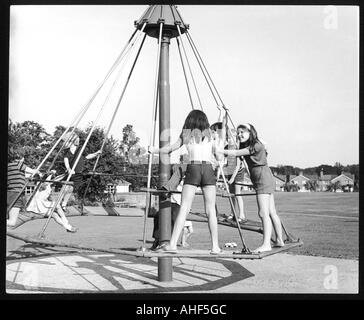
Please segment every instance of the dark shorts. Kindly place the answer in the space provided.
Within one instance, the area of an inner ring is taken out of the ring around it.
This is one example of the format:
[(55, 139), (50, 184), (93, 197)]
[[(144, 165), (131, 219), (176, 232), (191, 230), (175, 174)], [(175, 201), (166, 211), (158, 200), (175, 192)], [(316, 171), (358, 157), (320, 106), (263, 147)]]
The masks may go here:
[[(15, 191), (9, 190), (7, 192), (7, 207), (9, 207), (14, 200), (19, 194), (19, 191)], [(13, 206), (15, 208), (23, 208), (25, 204), (25, 199), (24, 195), (21, 195), (18, 199)]]
[(70, 181), (74, 182), (73, 183), (73, 187), (75, 192), (79, 189), (83, 182), (83, 175), (80, 173), (76, 173), (71, 177)]
[(250, 169), (251, 180), (253, 184), (254, 189), (256, 190), (257, 194), (269, 194), (274, 193), (275, 185), (274, 186), (274, 181), (272, 173), (269, 167), (267, 166), (257, 166)]
[(207, 162), (202, 162), (204, 163), (192, 164), (188, 164), (184, 181), (184, 184), (186, 184), (203, 187), (203, 186), (210, 185), (216, 185), (216, 176), (212, 167), (212, 164)]

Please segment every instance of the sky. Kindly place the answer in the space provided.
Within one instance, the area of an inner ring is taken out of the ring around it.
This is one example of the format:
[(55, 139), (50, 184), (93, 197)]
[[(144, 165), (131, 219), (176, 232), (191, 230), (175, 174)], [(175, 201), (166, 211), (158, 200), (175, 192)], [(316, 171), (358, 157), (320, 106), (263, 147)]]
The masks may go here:
[[(224, 103), (228, 108), (235, 125), (248, 122), (255, 126), (259, 135), (267, 144), (269, 166), (290, 165), (304, 168), (339, 162), (343, 165), (359, 164), (359, 8), (354, 6), (266, 6), (179, 5), (178, 9), (184, 20), (190, 27), (189, 32)], [(9, 118), (14, 122), (35, 121), (43, 125), (48, 133), (52, 133), (57, 125), (68, 126), (81, 108), (85, 106), (105, 77), (110, 68), (134, 31), (134, 21), (140, 18), (148, 6), (108, 5), (60, 6), (12, 5), (10, 15), (9, 76)], [(119, 140), (122, 136), (122, 128), (127, 124), (132, 124), (142, 146), (147, 147), (151, 141), (157, 50), (157, 39), (147, 37), (124, 95), (110, 133)], [(170, 103), (172, 143), (177, 138), (191, 106), (175, 39), (170, 39)], [(79, 125), (82, 129), (95, 120), (99, 111), (104, 108), (96, 126), (107, 127), (118, 98), (122, 91), (137, 49), (133, 49), (120, 70), (120, 79), (116, 81), (119, 68), (110, 78), (92, 104)], [(183, 41), (203, 106), (211, 124), (218, 120), (219, 111), (184, 35)], [(178, 160), (178, 152), (172, 155), (172, 161)]]

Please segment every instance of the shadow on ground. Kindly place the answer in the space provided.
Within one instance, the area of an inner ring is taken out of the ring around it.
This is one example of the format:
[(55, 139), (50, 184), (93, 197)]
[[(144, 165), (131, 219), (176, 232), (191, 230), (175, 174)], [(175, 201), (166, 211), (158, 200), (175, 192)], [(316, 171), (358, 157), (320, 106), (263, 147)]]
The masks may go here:
[(167, 282), (158, 281), (158, 260), (124, 255), (91, 253), (87, 252), (78, 252), (54, 248), (47, 248), (27, 244), (10, 252), (7, 258), (6, 285), (7, 289), (53, 293), (132, 293), (185, 292), (202, 291), (211, 292), (224, 286), (249, 278), (255, 275), (234, 261), (216, 258), (173, 258), (173, 281)]

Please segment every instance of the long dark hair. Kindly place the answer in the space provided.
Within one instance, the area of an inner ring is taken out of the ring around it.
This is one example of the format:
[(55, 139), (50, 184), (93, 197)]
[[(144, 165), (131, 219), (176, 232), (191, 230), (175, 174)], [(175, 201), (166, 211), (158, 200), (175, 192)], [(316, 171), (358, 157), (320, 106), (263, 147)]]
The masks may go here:
[(206, 115), (203, 111), (199, 110), (192, 110), (188, 115), (185, 120), (180, 137), (181, 137), (183, 142), (188, 142), (193, 135), (198, 143), (202, 138), (202, 140), (206, 137), (211, 138), (209, 127), (210, 129), (210, 126)]
[(251, 153), (253, 153), (255, 144), (259, 142), (261, 143), (259, 139), (258, 140), (258, 135), (256, 130), (254, 126), (250, 124), (249, 123), (250, 129), (244, 125), (240, 125), (237, 127), (237, 131), (239, 129), (248, 129), (250, 133), (249, 139), (245, 142), (243, 143), (240, 142), (239, 147), (239, 149), (248, 148)]

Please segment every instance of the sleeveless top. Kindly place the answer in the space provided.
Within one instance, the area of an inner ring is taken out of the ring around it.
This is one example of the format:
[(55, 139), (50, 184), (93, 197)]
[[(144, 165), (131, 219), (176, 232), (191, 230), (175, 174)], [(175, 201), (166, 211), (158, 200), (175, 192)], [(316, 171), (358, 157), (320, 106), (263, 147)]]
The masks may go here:
[(207, 137), (206, 137), (199, 143), (197, 143), (193, 137), (185, 144), (185, 145), (189, 155), (189, 160), (192, 161), (205, 161), (211, 163), (213, 163), (213, 149), (215, 145), (214, 140)]

